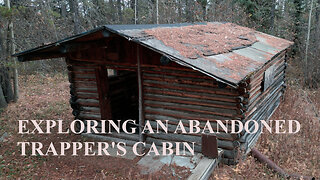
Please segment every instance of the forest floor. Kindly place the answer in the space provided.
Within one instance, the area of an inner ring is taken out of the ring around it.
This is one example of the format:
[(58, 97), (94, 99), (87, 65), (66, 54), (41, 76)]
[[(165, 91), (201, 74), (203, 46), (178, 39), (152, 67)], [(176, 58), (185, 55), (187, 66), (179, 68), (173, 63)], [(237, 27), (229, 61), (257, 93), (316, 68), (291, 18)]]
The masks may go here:
[[(0, 144), (0, 179), (116, 179), (182, 179), (187, 176), (182, 170), (174, 175), (169, 167), (165, 166), (160, 172), (152, 175), (140, 175), (136, 163), (139, 159), (130, 160), (106, 156), (100, 157), (94, 156), (90, 157), (86, 156), (48, 156), (21, 156), (20, 146), (17, 146), (17, 142), (30, 141), (38, 141), (47, 144), (50, 142), (84, 142), (90, 140), (78, 135), (59, 135), (55, 134), (47, 135), (24, 135), (18, 134), (18, 125), (17, 120), (24, 119), (55, 119), (72, 120), (73, 117), (69, 103), (69, 85), (67, 76), (62, 74), (46, 75), (39, 74), (35, 75), (20, 76), (20, 98), (18, 102), (9, 104), (8, 108), (3, 111), (0, 118), (0, 137), (7, 133), (7, 137)], [(289, 87), (286, 91), (283, 101), (271, 119), (291, 119), (298, 120), (301, 124), (301, 130), (296, 134), (275, 134), (263, 133), (255, 147), (289, 173), (298, 173), (309, 176), (320, 177), (320, 119), (315, 115), (320, 113), (320, 90), (304, 90), (289, 82)], [(280, 179), (273, 172), (250, 156), (248, 157), (235, 166), (219, 165), (212, 174), (211, 179)]]

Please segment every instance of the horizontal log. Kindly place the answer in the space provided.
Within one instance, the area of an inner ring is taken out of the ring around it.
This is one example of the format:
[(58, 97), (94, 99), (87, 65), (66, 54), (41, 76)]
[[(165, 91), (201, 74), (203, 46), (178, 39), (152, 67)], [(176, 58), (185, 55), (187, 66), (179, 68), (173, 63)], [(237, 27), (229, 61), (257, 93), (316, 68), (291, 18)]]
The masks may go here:
[(152, 74), (155, 73), (159, 74), (164, 75), (174, 76), (178, 78), (182, 77), (197, 78), (202, 79), (200, 78), (205, 79), (210, 79), (208, 80), (214, 79), (208, 76), (204, 75), (200, 76), (202, 75), (189, 74), (185, 73), (167, 72), (160, 71), (158, 72), (154, 72), (156, 71), (142, 69), (143, 74), (144, 73), (148, 73)]
[[(229, 114), (226, 116), (231, 117), (238, 114), (238, 109), (236, 109), (236, 107), (231, 109), (215, 107), (214, 105), (210, 104), (207, 105), (206, 103), (199, 103), (191, 101), (187, 101), (175, 100), (174, 98), (168, 99), (155, 99), (147, 97), (145, 97), (145, 104), (159, 104), (164, 105), (168, 107), (182, 107), (194, 109), (199, 110), (209, 111), (211, 113), (221, 113), (220, 115)], [(215, 115), (219, 115), (220, 114), (217, 114)]]
[(97, 93), (88, 93), (80, 92), (76, 92), (76, 97), (82, 99), (92, 99), (99, 100), (99, 97)]
[(250, 101), (249, 106), (247, 112), (253, 111), (251, 110), (257, 106), (257, 104), (261, 103), (261, 101), (263, 101), (266, 97), (267, 96), (278, 90), (279, 91), (283, 89), (283, 87), (284, 81), (280, 79), (278, 84), (275, 84), (277, 85), (271, 88), (273, 89), (267, 89), (269, 90), (262, 92), (264, 93), (257, 94), (255, 98)]
[(100, 113), (100, 108), (98, 107), (89, 107), (81, 106), (81, 110), (83, 111), (90, 112), (95, 112)]
[(144, 74), (143, 77), (145, 83), (148, 82), (154, 83), (159, 82), (157, 83), (161, 82), (169, 84), (185, 86), (189, 88), (198, 89), (202, 90), (207, 89), (209, 93), (213, 93), (224, 95), (238, 96), (239, 94), (236, 90), (220, 88), (217, 88), (217, 85), (215, 85), (211, 82), (205, 81), (197, 81), (188, 79), (184, 79), (180, 78), (178, 79), (174, 77), (167, 76), (167, 77), (162, 76), (158, 77), (153, 77), (158, 75), (152, 75), (154, 76)]
[(95, 81), (89, 82), (79, 82), (75, 81), (74, 83), (73, 81), (73, 86), (74, 84), (75, 88), (96, 88), (97, 86), (96, 82)]
[(80, 112), (79, 116), (77, 117), (81, 120), (101, 120), (101, 115), (95, 114), (89, 113), (91, 114), (87, 114), (83, 112)]
[(194, 70), (190, 68), (185, 67), (181, 66), (183, 67), (175, 67), (154, 65), (147, 64), (143, 64), (140, 66), (144, 69), (149, 69), (157, 71), (168, 70), (175, 71), (190, 72), (199, 74), (199, 72)]
[[(263, 71), (259, 71), (261, 72), (255, 75), (257, 76), (253, 79), (251, 79), (248, 89), (252, 89), (254, 85), (261, 83), (261, 82), (263, 79), (264, 74), (265, 70)], [(285, 63), (285, 59), (283, 56), (283, 58), (279, 60), (269, 64), (269, 67), (273, 65), (277, 66), (276, 67), (275, 71), (277, 71), (278, 72), (281, 66), (283, 66)]]
[(282, 89), (279, 89), (273, 93), (269, 96), (265, 98), (262, 102), (255, 107), (257, 108), (253, 108), (251, 111), (247, 112), (246, 116), (246, 120), (247, 119), (251, 118), (252, 119), (255, 115), (257, 111), (258, 110), (262, 108), (263, 107), (272, 105), (270, 102), (275, 98), (282, 95), (281, 90)]
[[(160, 115), (169, 116), (181, 119), (192, 119), (201, 121), (205, 121), (210, 120), (210, 121), (223, 120), (227, 120), (231, 119), (231, 118), (225, 117), (213, 115), (208, 115), (197, 113), (192, 113), (183, 111), (163, 109), (161, 108), (145, 107), (145, 109), (144, 109), (146, 113)], [(237, 118), (232, 118), (233, 119), (237, 119)]]
[(169, 73), (169, 74), (162, 73), (149, 71), (145, 71), (144, 73), (143, 71), (143, 78), (145, 79), (149, 79), (149, 77), (151, 81), (152, 77), (155, 81), (158, 78), (160, 78), (173, 81), (175, 79), (180, 81), (178, 82), (189, 84), (190, 82), (194, 82), (194, 85), (198, 85), (207, 86), (215, 88), (227, 90), (227, 91), (236, 93), (237, 91), (236, 89), (227, 85), (227, 86), (223, 88), (219, 87), (219, 83), (214, 79), (210, 77), (203, 74), (202, 74), (195, 76), (191, 76), (182, 74), (177, 76), (176, 75), (174, 71), (173, 74)]
[(173, 104), (179, 103), (177, 104), (181, 105), (179, 104), (193, 105), (200, 109), (208, 107), (211, 111), (220, 112), (226, 112), (232, 114), (242, 114), (243, 112), (239, 107), (239, 109), (236, 107), (231, 107), (220, 105), (213, 104), (207, 103), (198, 102), (194, 101), (186, 101), (177, 99), (173, 97), (171, 98), (159, 98), (147, 96), (145, 96), (144, 99), (146, 103), (151, 102), (159, 102), (157, 103), (165, 102)]
[(145, 92), (144, 95), (144, 99), (148, 100), (152, 100), (164, 102), (171, 102), (182, 103), (198, 105), (203, 105), (208, 106), (225, 109), (231, 109), (235, 110), (238, 109), (239, 103), (227, 102), (220, 101), (216, 101), (205, 99), (200, 99), (191, 97), (181, 96), (168, 95), (156, 94), (149, 93)]
[[(162, 142), (167, 142), (171, 143), (175, 145), (176, 141), (172, 141), (160, 139), (155, 138), (148, 136), (146, 138), (146, 143), (151, 144), (153, 143), (158, 146), (162, 147)], [(194, 147), (194, 151), (197, 152), (201, 153), (201, 147), (200, 145), (196, 145), (195, 143)], [(180, 144), (180, 150), (182, 150), (181, 147), (182, 149), (182, 144)], [(192, 144), (190, 143), (189, 144), (192, 148)], [(180, 142), (184, 142), (186, 141), (182, 141)], [(188, 151), (187, 148), (186, 151)]]
[(160, 89), (156, 88), (144, 87), (144, 92), (146, 93), (162, 95), (176, 96), (183, 97), (195, 98), (209, 100), (227, 102), (231, 102), (236, 103), (240, 101), (240, 99), (236, 98), (224, 98), (215, 96), (207, 95), (209, 94), (192, 93), (183, 91), (179, 91), (175, 90), (175, 91), (168, 89)]
[[(238, 134), (230, 134), (223, 132), (217, 132), (217, 124), (213, 122), (214, 123), (210, 123), (212, 127), (214, 132), (216, 132), (215, 135), (216, 135), (218, 139), (223, 140), (234, 141), (240, 138), (240, 134), (239, 136), (235, 136)], [(168, 133), (172, 133), (172, 134), (176, 131), (177, 125), (178, 120), (173, 121), (175, 122), (169, 121), (168, 124)], [(151, 119), (150, 118), (150, 123), (154, 132), (157, 132), (157, 123), (155, 120)], [(180, 120), (183, 122), (186, 132), (190, 132), (189, 123), (187, 123), (187, 120)], [(200, 128), (203, 129), (205, 124), (204, 122), (200, 122)], [(201, 137), (201, 134), (189, 134), (187, 135), (197, 136)], [(161, 121), (165, 124), (165, 123), (162, 119)], [(221, 131), (221, 128), (220, 129)]]
[(76, 78), (85, 78), (92, 79), (96, 79), (96, 77), (94, 73), (90, 74), (85, 74), (77, 73), (73, 73), (75, 79)]
[(256, 120), (260, 120), (262, 119), (267, 120), (275, 110), (278, 106), (280, 102), (280, 98), (282, 94), (280, 93), (275, 96), (271, 98), (270, 98), (269, 102), (266, 102), (262, 107), (258, 107), (256, 112), (249, 115), (246, 120), (252, 119)]
[(80, 77), (82, 78), (78, 77), (74, 77), (73, 80), (75, 82), (96, 82), (96, 78), (86, 78)]
[[(201, 136), (196, 136), (181, 134), (170, 134), (160, 133), (156, 133), (154, 134), (146, 134), (147, 137), (150, 137), (158, 139), (166, 140), (170, 141), (183, 142), (190, 142), (188, 143), (196, 142), (194, 143), (201, 146)], [(218, 145), (219, 148), (228, 149), (228, 150), (232, 150), (237, 147), (240, 146), (240, 142), (225, 141), (220, 139), (217, 139)]]
[(233, 93), (229, 93), (226, 91), (217, 90), (213, 90), (212, 88), (198, 86), (198, 87), (193, 86), (195, 85), (188, 85), (173, 83), (168, 83), (159, 81), (149, 80), (144, 80), (143, 82), (144, 86), (159, 88), (164, 89), (183, 90), (181, 91), (192, 92), (205, 93), (209, 95), (219, 95), (219, 96), (228, 98), (229, 96), (233, 97), (237, 97), (237, 94)]
[(271, 84), (269, 88), (264, 91), (259, 91), (254, 95), (252, 95), (249, 99), (249, 105), (253, 104), (251, 103), (253, 102), (258, 98), (267, 94), (275, 88), (279, 86), (279, 84), (283, 84), (284, 83), (284, 79), (285, 77), (284, 73), (281, 73), (280, 75), (276, 77), (274, 82)]
[(249, 78), (254, 79), (262, 73), (268, 68), (275, 62), (280, 60), (281, 59), (285, 57), (286, 50), (284, 50), (277, 55), (278, 56), (273, 57), (273, 59), (267, 63), (268, 64), (264, 66), (258, 71), (253, 75)]
[(149, 107), (165, 109), (174, 110), (185, 112), (196, 113), (200, 113), (206, 115), (213, 115), (217, 117), (228, 117), (232, 119), (233, 118), (238, 118), (236, 117), (244, 118), (244, 116), (236, 114), (236, 113), (231, 114), (231, 112), (224, 111), (222, 112), (218, 112), (217, 109), (208, 108), (204, 107), (200, 107), (191, 105), (180, 104), (170, 103), (163, 103), (154, 101), (150, 101), (146, 100), (144, 103), (145, 107)]
[[(147, 112), (145, 116), (145, 119), (150, 120), (167, 120), (169, 121), (168, 124), (177, 125), (181, 121), (185, 127), (189, 127), (189, 119), (173, 117), (172, 115), (167, 115), (150, 114)], [(214, 120), (207, 119), (202, 121), (200, 119), (199, 121), (200, 125), (199, 126), (202, 130), (204, 127), (208, 120), (209, 121), (213, 129), (213, 131), (218, 132), (216, 131), (223, 132), (224, 132), (222, 128), (219, 125), (219, 131), (217, 128), (217, 122), (218, 121)], [(227, 127), (228, 132), (231, 132), (231, 123), (232, 122), (228, 121), (221, 120), (221, 123), (229, 125)], [(239, 137), (239, 135), (235, 134), (229, 134), (236, 139)], [(238, 130), (238, 126), (236, 123), (235, 128), (237, 132)], [(191, 119), (190, 117), (190, 120), (198, 120), (196, 119)]]
[(78, 64), (71, 64), (70, 69), (77, 71), (94, 71), (97, 66), (96, 64), (92, 63), (87, 63), (83, 64), (79, 65), (81, 64), (77, 65)]
[(258, 132), (254, 134), (253, 134), (244, 142), (246, 143), (242, 143), (240, 146), (240, 148), (244, 153), (245, 154), (246, 154), (250, 152), (252, 147), (254, 147), (254, 146), (259, 138), (261, 134), (262, 133)]
[(74, 102), (82, 106), (95, 107), (100, 107), (99, 102), (98, 100), (90, 99), (78, 99)]
[[(175, 141), (171, 141), (165, 140), (165, 141), (163, 140), (150, 137), (148, 137), (147, 136), (146, 141), (148, 144), (154, 143), (159, 146), (162, 146), (162, 142), (170, 142), (174, 144), (175, 144)], [(234, 149), (235, 150), (229, 150), (221, 148), (224, 151), (223, 156), (229, 158), (234, 158), (238, 155), (237, 154), (238, 151)], [(201, 146), (195, 144), (194, 147), (194, 151), (197, 152), (201, 153), (202, 152), (201, 150)], [(181, 147), (180, 148), (181, 150)]]
[(267, 113), (267, 108), (271, 108), (276, 105), (277, 105), (277, 104), (279, 100), (279, 99), (282, 95), (281, 90), (280, 93), (275, 93), (271, 96), (266, 99), (264, 103), (262, 103), (258, 106), (257, 107), (256, 111), (247, 116), (245, 121), (251, 119), (258, 119), (260, 118), (261, 120), (261, 114), (266, 113)]
[[(261, 84), (263, 80), (263, 76), (261, 76), (261, 80), (260, 78), (256, 83), (257, 84), (253, 84), (249, 83), (251, 84), (249, 85), (254, 87), (249, 90), (250, 94), (250, 97), (252, 97), (256, 92), (261, 91), (262, 86), (261, 85)], [(279, 77), (280, 74), (284, 74), (284, 70), (285, 66), (284, 64), (278, 68), (280, 68), (280, 69), (274, 73), (275, 79), (278, 77)]]

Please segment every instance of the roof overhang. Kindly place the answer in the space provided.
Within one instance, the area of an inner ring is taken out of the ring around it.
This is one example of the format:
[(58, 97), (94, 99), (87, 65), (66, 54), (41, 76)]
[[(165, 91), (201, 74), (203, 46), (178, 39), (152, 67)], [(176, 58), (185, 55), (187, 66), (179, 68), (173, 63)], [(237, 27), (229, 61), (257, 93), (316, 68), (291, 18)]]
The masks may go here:
[(67, 52), (71, 47), (86, 46), (90, 45), (90, 42), (95, 42), (103, 38), (109, 37), (110, 35), (110, 31), (104, 26), (101, 27), (97, 28), (83, 33), (66, 38), (53, 43), (46, 44), (35, 48), (18, 53), (14, 54), (13, 56), (19, 58), (17, 59), (21, 62), (48, 59), (65, 57)]

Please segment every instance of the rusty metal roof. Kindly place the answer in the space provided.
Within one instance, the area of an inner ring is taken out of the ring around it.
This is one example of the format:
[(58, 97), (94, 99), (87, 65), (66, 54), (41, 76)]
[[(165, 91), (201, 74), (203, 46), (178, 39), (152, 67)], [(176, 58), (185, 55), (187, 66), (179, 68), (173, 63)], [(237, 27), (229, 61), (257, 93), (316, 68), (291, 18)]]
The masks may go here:
[[(292, 42), (256, 31), (252, 30), (256, 40), (247, 46), (233, 48), (224, 53), (201, 56), (194, 58), (187, 57), (181, 53), (174, 47), (166, 45), (164, 41), (152, 36), (146, 34), (146, 30), (158, 28), (187, 28), (196, 25), (201, 25), (201, 27), (206, 27), (210, 23), (198, 23), (196, 24), (185, 23), (181, 24), (144, 25), (108, 25), (74, 36), (56, 42), (13, 55), (16, 56), (22, 61), (27, 61), (24, 57), (28, 57), (28, 60), (37, 59), (45, 59), (55, 57), (63, 57), (64, 55), (59, 49), (61, 45), (70, 42), (91, 40), (106, 37), (110, 33), (115, 33), (128, 39), (160, 53), (166, 56), (173, 61), (180, 64), (197, 70), (220, 81), (235, 87), (239, 84), (239, 82), (247, 77), (247, 76), (260, 69), (274, 57), (278, 54), (292, 45)], [(225, 23), (213, 23), (217, 25), (222, 25)], [(230, 30), (232, 32), (232, 26)]]

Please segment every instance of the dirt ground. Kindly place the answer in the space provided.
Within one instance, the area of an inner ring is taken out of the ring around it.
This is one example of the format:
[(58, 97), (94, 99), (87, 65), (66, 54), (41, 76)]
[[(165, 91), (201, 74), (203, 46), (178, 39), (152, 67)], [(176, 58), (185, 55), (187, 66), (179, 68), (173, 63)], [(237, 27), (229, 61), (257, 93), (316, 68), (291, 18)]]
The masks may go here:
[[(181, 168), (165, 166), (158, 174), (144, 175), (139, 174), (139, 167), (135, 164), (139, 159), (130, 160), (105, 156), (101, 157), (95, 156), (90, 157), (86, 156), (68, 156), (56, 157), (52, 156), (48, 157), (44, 156), (21, 156), (20, 148), (16, 142), (29, 141), (38, 141), (48, 145), (51, 142), (76, 142), (95, 141), (76, 135), (58, 135), (54, 134), (48, 135), (22, 135), (18, 134), (18, 127), (17, 120), (22, 119), (54, 119), (73, 120), (73, 116), (69, 104), (69, 83), (66, 75), (57, 74), (53, 75), (45, 75), (39, 74), (20, 77), (20, 100), (16, 103), (12, 103), (5, 109), (0, 118), (0, 137), (5, 133), (9, 135), (0, 144), (0, 179), (115, 179), (183, 179), (188, 176)], [(288, 172), (293, 173), (293, 172), (316, 177), (320, 177), (320, 119), (315, 114), (319, 114), (320, 106), (319, 102), (320, 94), (319, 90), (309, 91), (303, 90), (293, 85), (289, 86), (285, 95), (284, 99), (272, 119), (294, 119), (299, 121), (302, 126), (299, 133), (292, 135), (283, 134), (281, 135), (264, 133), (258, 142), (256, 147), (264, 154)], [(263, 165), (250, 156), (248, 157), (235, 166), (220, 165), (212, 174), (211, 179), (278, 179), (280, 178)]]

